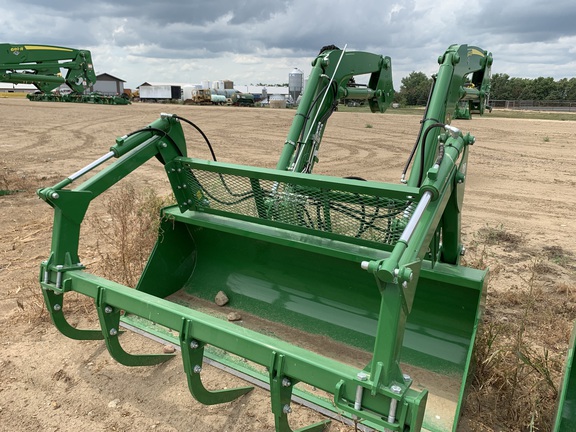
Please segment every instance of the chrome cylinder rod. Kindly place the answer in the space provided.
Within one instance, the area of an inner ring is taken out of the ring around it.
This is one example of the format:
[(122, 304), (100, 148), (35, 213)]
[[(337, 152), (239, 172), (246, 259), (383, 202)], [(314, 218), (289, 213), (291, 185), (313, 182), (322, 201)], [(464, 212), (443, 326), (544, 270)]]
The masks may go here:
[(401, 242), (408, 243), (416, 227), (432, 198), (432, 194), (430, 191), (426, 191), (422, 196), (419, 202), (403, 232), (399, 240)]

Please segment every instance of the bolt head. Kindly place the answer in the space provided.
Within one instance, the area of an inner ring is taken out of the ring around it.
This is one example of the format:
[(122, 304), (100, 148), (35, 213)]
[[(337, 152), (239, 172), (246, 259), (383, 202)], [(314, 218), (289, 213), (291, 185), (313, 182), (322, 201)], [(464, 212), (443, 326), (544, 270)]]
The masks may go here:
[(291, 407), (287, 404), (286, 403), (283, 407), (283, 412), (284, 414), (288, 414), (292, 412), (292, 411)]
[(60, 311), (61, 309), (61, 305), (59, 304), (54, 304), (53, 309), (56, 311)]
[(409, 288), (408, 287), (408, 283), (409, 282), (405, 281), (402, 283), (402, 287), (405, 289)]
[(104, 308), (104, 312), (108, 314), (112, 313), (113, 309), (111, 308), (113, 307), (107, 306)]
[(368, 378), (368, 374), (364, 372), (359, 372), (357, 375), (357, 379), (360, 381), (366, 381)]
[(116, 328), (111, 328), (113, 329), (110, 329), (109, 333), (111, 336), (115, 336), (119, 333), (118, 332)]
[(396, 394), (400, 394), (402, 392), (402, 388), (400, 386), (396, 385), (392, 385), (390, 388), (391, 391)]
[(282, 381), (282, 386), (285, 387), (290, 387), (291, 385), (291, 381), (287, 378), (283, 378)]
[(200, 374), (202, 370), (202, 367), (199, 365), (195, 365), (193, 369), (193, 372), (197, 374)]
[(403, 377), (404, 381), (409, 381), (411, 380), (411, 376), (408, 374), (403, 374)]
[(199, 345), (198, 341), (194, 340), (192, 340), (189, 345), (191, 349), (196, 349), (200, 346)]
[(53, 199), (57, 199), (59, 198), (59, 194), (55, 192), (54, 191), (51, 195), (52, 200)]

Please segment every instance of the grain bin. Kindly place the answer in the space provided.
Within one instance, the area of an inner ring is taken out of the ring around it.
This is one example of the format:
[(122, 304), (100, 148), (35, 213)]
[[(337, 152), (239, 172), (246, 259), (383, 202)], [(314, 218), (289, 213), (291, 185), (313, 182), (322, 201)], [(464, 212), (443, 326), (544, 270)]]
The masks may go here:
[(303, 88), (304, 76), (303, 72), (295, 67), (289, 75), (289, 93), (293, 101), (296, 101), (298, 97), (301, 93)]

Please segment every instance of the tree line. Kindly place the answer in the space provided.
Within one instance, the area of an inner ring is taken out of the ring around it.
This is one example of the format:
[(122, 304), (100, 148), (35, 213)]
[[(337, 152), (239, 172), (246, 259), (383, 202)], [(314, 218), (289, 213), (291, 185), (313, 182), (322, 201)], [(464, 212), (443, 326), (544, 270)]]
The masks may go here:
[[(551, 77), (540, 77), (535, 79), (511, 77), (507, 74), (493, 74), (491, 80), (490, 100), (525, 100), (576, 101), (576, 78), (555, 80)], [(400, 91), (395, 94), (394, 101), (406, 105), (426, 105), (433, 79), (420, 72), (412, 72), (401, 80)]]

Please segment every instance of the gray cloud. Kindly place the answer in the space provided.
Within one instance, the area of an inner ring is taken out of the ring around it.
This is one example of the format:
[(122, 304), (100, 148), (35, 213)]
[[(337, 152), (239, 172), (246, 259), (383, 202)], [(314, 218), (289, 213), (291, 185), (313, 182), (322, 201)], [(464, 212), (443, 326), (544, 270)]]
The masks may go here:
[[(99, 70), (137, 76), (136, 81), (153, 80), (164, 81), (178, 75), (165, 65), (180, 65), (192, 75), (203, 69), (211, 73), (226, 64), (224, 73), (245, 79), (256, 71), (270, 76), (253, 77), (252, 81), (286, 81), (277, 71), (288, 64), (305, 68), (323, 45), (334, 44), (351, 49), (376, 52), (391, 56), (396, 83), (411, 71), (423, 71), (429, 75), (437, 70), (436, 58), (452, 43), (464, 43), (476, 45), (495, 53), (494, 71), (529, 77), (541, 75), (548, 71), (558, 77), (574, 75), (576, 36), (576, 2), (565, 0), (558, 0), (551, 4), (533, 0), (490, 0), (474, 4), (451, 0), (434, 5), (422, 0), (400, 0), (393, 2), (370, 0), (355, 3), (341, 0), (307, 0), (175, 1), (169, 2), (127, 0), (91, 2), (84, 0), (21, 0), (17, 3), (0, 0), (0, 41), (14, 43), (40, 43), (93, 49), (95, 65)], [(194, 74), (188, 79), (198, 79)]]
[(178, 23), (194, 25), (201, 25), (215, 21), (224, 16), (231, 15), (230, 24), (247, 24), (267, 19), (272, 15), (286, 10), (292, 1), (286, 0), (243, 0), (235, 1), (175, 0), (168, 2), (163, 2), (152, 0), (137, 0), (103, 1), (93, 2), (70, 0), (59, 0), (47, 2), (42, 0), (20, 0), (17, 7), (24, 9), (28, 6), (42, 10), (48, 16), (60, 15), (75, 19), (82, 19), (89, 20), (95, 17), (128, 17), (146, 22), (154, 22), (160, 25), (166, 25)]
[(576, 4), (571, 0), (556, 0), (552, 2), (544, 2), (540, 0), (532, 0), (507, 2), (499, 0), (492, 0), (481, 3), (482, 9), (479, 14), (481, 27), (490, 32), (502, 37), (506, 37), (509, 43), (528, 43), (553, 41), (563, 36), (570, 35), (576, 35)]

